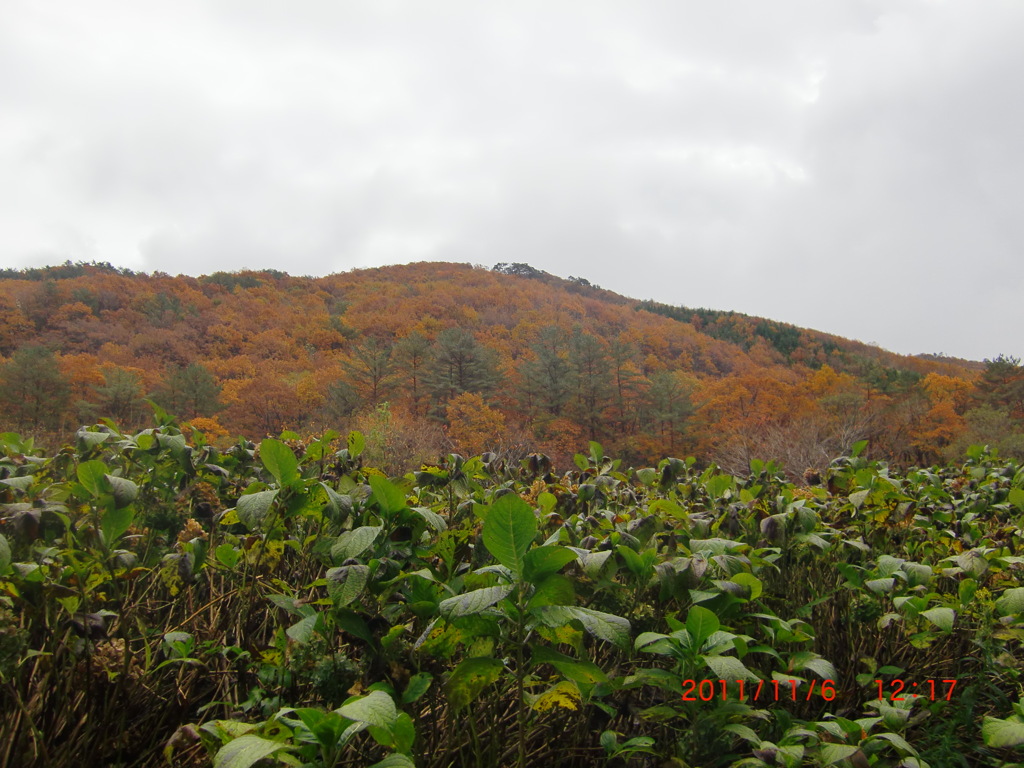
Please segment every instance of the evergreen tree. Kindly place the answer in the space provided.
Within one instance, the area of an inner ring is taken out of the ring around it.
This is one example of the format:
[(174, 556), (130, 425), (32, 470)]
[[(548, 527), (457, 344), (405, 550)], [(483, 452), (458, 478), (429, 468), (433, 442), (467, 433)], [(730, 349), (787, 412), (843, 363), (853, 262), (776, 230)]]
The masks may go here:
[(428, 370), (425, 382), (434, 402), (434, 412), (443, 414), (445, 404), (454, 397), (464, 392), (487, 392), (493, 388), (497, 380), (495, 356), (492, 350), (484, 347), (466, 330), (459, 328), (451, 328), (441, 332), (435, 341), (433, 358)]
[(364, 400), (371, 405), (375, 405), (386, 398), (394, 383), (392, 373), (394, 366), (392, 360), (392, 346), (371, 336), (365, 338), (351, 349), (351, 359), (343, 362), (342, 366), (354, 387), (361, 393)]
[(677, 438), (683, 433), (687, 422), (695, 410), (691, 399), (692, 387), (682, 381), (678, 372), (658, 371), (651, 376), (646, 399), (652, 424), (656, 429), (660, 439), (672, 451), (677, 447)]
[(327, 387), (323, 404), (321, 408), (322, 417), (332, 425), (344, 424), (361, 405), (362, 401), (353, 387), (346, 381), (339, 379)]
[(596, 439), (602, 420), (602, 412), (609, 400), (612, 393), (612, 384), (608, 375), (609, 363), (607, 354), (601, 342), (595, 337), (575, 328), (569, 343), (569, 359), (573, 380), (573, 396), (572, 411), (574, 418), (578, 423), (587, 427), (591, 439)]
[(414, 331), (396, 344), (394, 350), (394, 358), (396, 367), (399, 371), (399, 375), (405, 384), (407, 395), (411, 404), (410, 411), (415, 415), (420, 415), (426, 410), (423, 405), (426, 398), (424, 379), (431, 356), (431, 345), (428, 339), (419, 331)]
[(71, 392), (69, 383), (59, 369), (53, 353), (45, 347), (26, 347), (15, 352), (9, 361), (0, 368), (0, 403), (7, 420), (14, 429), (32, 431), (57, 429), (61, 424), (68, 406)]
[(639, 374), (634, 365), (638, 353), (634, 344), (615, 338), (610, 344), (608, 352), (613, 391), (612, 397), (620, 429), (631, 430), (635, 425), (635, 407), (629, 407), (636, 402)]
[(999, 355), (993, 360), (985, 360), (985, 369), (977, 384), (978, 398), (981, 403), (993, 408), (1006, 410), (1013, 418), (1024, 418), (1024, 370), (1019, 359), (1011, 356)]
[(527, 409), (538, 409), (555, 416), (560, 416), (570, 396), (571, 376), (570, 366), (566, 356), (563, 332), (558, 327), (548, 326), (540, 332), (538, 342), (531, 346), (534, 357), (521, 363), (518, 369), (521, 380), (521, 390)]
[(198, 363), (192, 363), (185, 367), (171, 365), (163, 382), (152, 395), (153, 400), (169, 412), (182, 419), (190, 419), (199, 416), (210, 417), (224, 408), (218, 401), (221, 389), (208, 369)]
[(78, 404), (80, 417), (86, 421), (94, 421), (101, 417), (109, 418), (123, 426), (134, 426), (139, 423), (145, 410), (140, 376), (136, 373), (119, 367), (113, 367), (103, 371), (104, 385), (93, 387), (96, 398), (95, 402), (82, 402)]

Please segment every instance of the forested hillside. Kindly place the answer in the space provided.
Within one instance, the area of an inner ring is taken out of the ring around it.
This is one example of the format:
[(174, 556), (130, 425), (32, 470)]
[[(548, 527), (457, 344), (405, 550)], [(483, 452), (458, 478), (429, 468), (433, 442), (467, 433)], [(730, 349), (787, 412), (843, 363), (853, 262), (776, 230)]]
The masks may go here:
[(414, 264), (312, 278), (265, 272), (186, 277), (134, 274), (105, 265), (67, 265), (0, 276), (0, 768), (82, 765), (250, 768), (258, 765), (399, 768), (664, 765), (724, 768), (1015, 766), (1024, 744), (1020, 654), (1024, 633), (1024, 467), (1024, 371), (1013, 357), (975, 363), (936, 357), (902, 357), (859, 343), (744, 315), (647, 303), (521, 265)]
[(60, 267), (0, 272), (0, 393), (3, 427), (55, 444), (84, 422), (107, 416), (128, 429), (149, 423), (149, 398), (212, 439), (355, 428), (368, 435), (370, 458), (393, 471), (453, 450), (470, 456), (488, 449), (513, 455), (537, 449), (562, 462), (593, 439), (631, 462), (692, 453), (742, 471), (753, 457), (780, 460), (792, 475), (823, 466), (856, 440), (869, 439), (872, 455), (908, 464), (959, 458), (970, 443), (988, 443), (1006, 455), (1021, 455), (1024, 379), (1018, 360), (1001, 358), (983, 365), (943, 358), (900, 356), (857, 342), (741, 314), (682, 308), (629, 299), (576, 278), (561, 279), (524, 264), (500, 264), (492, 270), (462, 264), (426, 263), (362, 270), (319, 278), (293, 277), (276, 271), (221, 273), (200, 277), (136, 274), (106, 265), (66, 264)]

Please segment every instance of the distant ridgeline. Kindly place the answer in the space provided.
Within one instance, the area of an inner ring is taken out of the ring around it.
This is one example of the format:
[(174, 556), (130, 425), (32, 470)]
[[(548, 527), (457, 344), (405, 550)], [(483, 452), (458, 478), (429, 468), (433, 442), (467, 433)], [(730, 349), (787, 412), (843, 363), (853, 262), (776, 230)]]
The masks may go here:
[(103, 272), (133, 277), (136, 273), (129, 269), (116, 267), (107, 262), (72, 262), (68, 260), (61, 265), (48, 267), (19, 269), (11, 268), (0, 269), (0, 280), (27, 280), (36, 281), (69, 279)]
[(1018, 359), (1003, 357), (982, 364), (936, 356), (903, 356), (839, 337), (741, 313), (677, 307), (623, 297), (579, 277), (561, 278), (524, 263), (501, 263), (491, 269), (463, 264), (424, 263), (359, 270), (314, 279), (272, 270), (215, 273), (200, 277), (137, 273), (105, 263), (67, 263), (55, 267), (0, 271), (0, 427), (56, 443), (83, 423), (107, 416), (127, 428), (151, 422), (150, 400), (214, 440), (229, 441), (233, 436), (357, 429), (368, 435), (374, 462), (397, 470), (451, 451), (474, 455), (488, 449), (514, 457), (539, 450), (563, 465), (591, 439), (630, 461), (691, 454), (741, 472), (755, 458), (780, 460), (793, 476), (824, 464), (859, 440), (868, 439), (872, 455), (905, 464), (959, 459), (970, 444), (984, 443), (1007, 455), (1024, 456), (1024, 378)]

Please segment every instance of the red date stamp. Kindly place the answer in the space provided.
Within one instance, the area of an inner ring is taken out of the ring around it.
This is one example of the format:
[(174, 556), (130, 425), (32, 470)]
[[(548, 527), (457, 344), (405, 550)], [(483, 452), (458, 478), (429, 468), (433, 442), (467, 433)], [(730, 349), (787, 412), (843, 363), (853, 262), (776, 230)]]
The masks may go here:
[(921, 681), (908, 681), (901, 679), (894, 679), (887, 682), (877, 678), (874, 682), (878, 685), (878, 700), (902, 701), (923, 698), (934, 702), (940, 700), (951, 701), (958, 681), (954, 679), (945, 679), (941, 680), (929, 679)]
[(688, 679), (682, 681), (682, 700), (694, 702), (699, 701), (711, 701), (718, 698), (722, 701), (733, 700), (744, 701), (749, 693), (753, 702), (764, 701), (811, 701), (816, 695), (829, 702), (836, 698), (835, 680), (827, 679), (823, 681), (812, 680), (806, 690), (799, 690), (804, 681), (794, 679), (782, 680), (761, 680), (756, 683), (742, 679), (732, 680), (719, 679), (715, 680), (710, 679), (698, 680)]
[[(745, 701), (749, 694), (751, 702), (811, 701), (817, 696), (826, 701), (833, 701), (837, 695), (834, 680), (811, 680), (809, 685), (803, 681), (795, 679), (760, 680), (755, 683), (747, 680), (704, 679), (700, 680), (688, 679), (682, 681), (682, 700), (689, 702), (720, 700)], [(886, 681), (876, 678), (878, 700), (899, 701), (922, 699), (933, 701), (951, 701), (958, 682), (954, 679), (912, 681), (897, 679)]]

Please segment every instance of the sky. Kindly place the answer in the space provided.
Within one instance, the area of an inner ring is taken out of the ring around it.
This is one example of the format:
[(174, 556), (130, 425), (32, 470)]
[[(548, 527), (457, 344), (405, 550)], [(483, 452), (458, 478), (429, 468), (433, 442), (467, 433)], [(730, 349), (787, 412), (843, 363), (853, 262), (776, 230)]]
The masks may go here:
[(978, 360), (1006, 353), (1024, 358), (1024, 44), (1024, 4), (1016, 0), (738, 0), (479, 2), (421, 1), (119, 0), (5, 0), (0, 5), (0, 193), (0, 267), (21, 267), (94, 259), (137, 270), (190, 274), (269, 268), (309, 276), (412, 261), (523, 262), (563, 277), (576, 276), (629, 296), (685, 306), (733, 310), (834, 333), (903, 353), (938, 353)]

